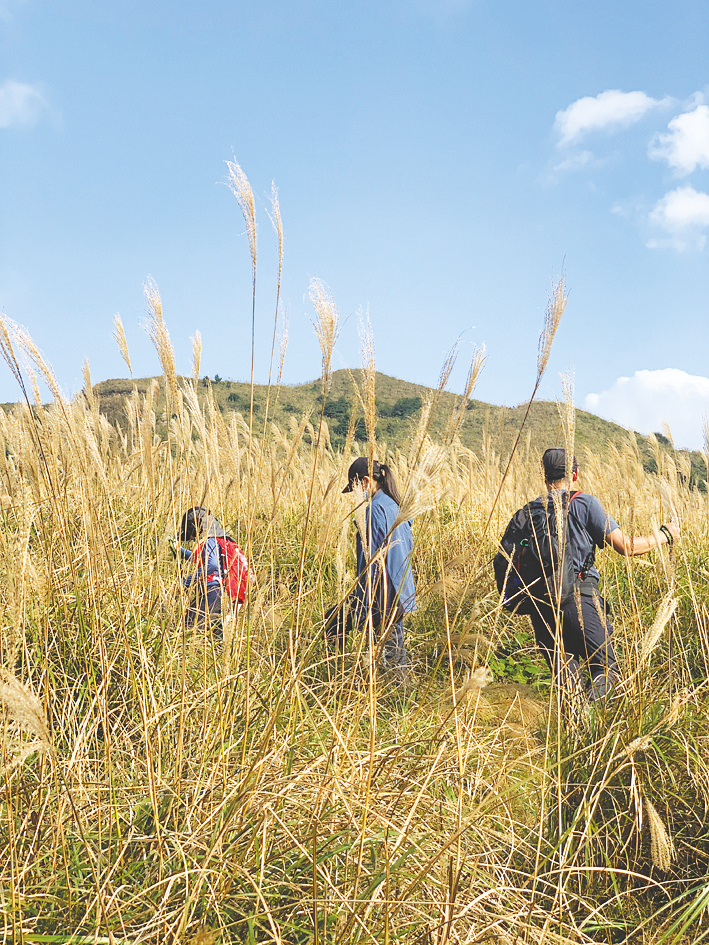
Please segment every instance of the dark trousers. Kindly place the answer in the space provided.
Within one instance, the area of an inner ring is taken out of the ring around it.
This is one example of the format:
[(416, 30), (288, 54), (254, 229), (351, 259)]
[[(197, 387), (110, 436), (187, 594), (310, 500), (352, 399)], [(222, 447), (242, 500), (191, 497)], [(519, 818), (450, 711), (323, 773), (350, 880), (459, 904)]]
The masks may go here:
[(556, 609), (542, 601), (531, 615), (536, 641), (547, 661), (557, 681), (565, 688), (571, 690), (581, 685), (580, 665), (585, 663), (591, 678), (589, 693), (592, 699), (602, 697), (618, 677), (617, 664), (611, 638), (613, 629), (609, 619), (607, 605), (595, 588), (589, 593), (578, 595), (561, 608), (559, 625), (557, 630)]
[(195, 590), (195, 596), (184, 615), (185, 625), (189, 627), (196, 625), (200, 627), (211, 627), (216, 630), (220, 625), (222, 610), (222, 586), (218, 581), (207, 582), (206, 588), (204, 582), (195, 582), (193, 586)]
[[(382, 661), (383, 665), (389, 667), (406, 666), (410, 663), (404, 644), (404, 617), (402, 613), (397, 619), (393, 616), (385, 621), (381, 621), (381, 615), (373, 614), (373, 619), (376, 639), (380, 639), (385, 630), (386, 636), (383, 646)], [(347, 634), (354, 628), (350, 610), (346, 612), (341, 608), (332, 608), (326, 613), (325, 624), (325, 634), (328, 644), (332, 647), (338, 644), (343, 648)], [(365, 622), (362, 627), (367, 627)]]

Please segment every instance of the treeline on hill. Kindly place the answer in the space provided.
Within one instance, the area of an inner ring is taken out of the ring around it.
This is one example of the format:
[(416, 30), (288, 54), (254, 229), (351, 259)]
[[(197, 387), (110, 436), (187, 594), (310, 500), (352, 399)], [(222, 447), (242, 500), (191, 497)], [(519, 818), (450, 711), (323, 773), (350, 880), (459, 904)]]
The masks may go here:
[[(350, 421), (354, 417), (355, 440), (364, 442), (366, 433), (355, 386), (359, 373), (341, 370), (334, 373), (330, 390), (323, 407), (321, 380), (271, 390), (268, 419), (287, 427), (291, 417), (299, 420), (305, 416), (316, 421), (322, 408), (334, 448), (343, 447)], [(436, 394), (430, 388), (378, 373), (376, 379), (379, 440), (394, 449), (405, 446), (417, 421), (426, 399)], [(509, 408), (470, 399), (459, 432), (461, 443), (476, 452), (491, 451), (500, 456), (508, 453), (519, 430), (526, 405)], [(612, 448), (622, 449), (627, 441), (627, 429), (582, 410), (577, 410), (575, 441), (579, 460), (589, 453), (603, 457)], [(707, 471), (702, 452), (675, 451), (670, 440), (660, 432), (648, 437), (636, 434), (638, 455), (646, 472), (657, 472), (662, 453), (671, 453), (682, 460), (679, 465), (687, 469), (691, 485), (706, 489)], [(564, 437), (558, 405), (551, 402), (534, 402), (528, 420), (524, 446), (534, 454), (551, 445), (563, 443)], [(152, 378), (106, 380), (94, 386), (101, 412), (115, 425), (126, 426), (125, 397), (135, 389), (143, 395)], [(205, 377), (199, 381), (198, 392), (202, 398), (210, 390), (221, 413), (238, 412), (248, 419), (251, 407), (250, 383), (225, 380), (216, 374), (213, 379)], [(455, 393), (443, 392), (433, 412), (430, 430), (433, 440), (442, 438), (447, 420), (457, 400)], [(263, 422), (268, 389), (266, 385), (254, 385), (253, 410), (255, 433)], [(158, 408), (165, 408), (161, 399)]]

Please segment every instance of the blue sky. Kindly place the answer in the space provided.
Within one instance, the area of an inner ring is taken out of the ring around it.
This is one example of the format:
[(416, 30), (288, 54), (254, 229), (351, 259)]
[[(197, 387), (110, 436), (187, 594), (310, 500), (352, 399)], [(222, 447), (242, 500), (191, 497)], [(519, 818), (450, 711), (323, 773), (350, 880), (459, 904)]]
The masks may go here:
[[(450, 388), (461, 387), (473, 346), (485, 344), (488, 360), (474, 396), (495, 403), (521, 403), (534, 385), (538, 337), (551, 284), (563, 271), (571, 294), (540, 395), (561, 396), (560, 373), (573, 372), (577, 404), (647, 433), (668, 422), (678, 446), (700, 447), (709, 391), (706, 336), (709, 311), (709, 133), (708, 8), (695, 1), (579, 4), (501, 0), (386, 0), (345, 4), (321, 0), (187, 3), (180, 0), (0, 0), (0, 311), (29, 330), (68, 393), (80, 389), (82, 364), (88, 358), (94, 381), (127, 374), (112, 336), (115, 313), (124, 320), (135, 376), (159, 373), (158, 359), (142, 326), (147, 314), (143, 285), (150, 276), (159, 288), (180, 371), (191, 372), (191, 337), (198, 328), (203, 340), (202, 372), (245, 381), (250, 374), (251, 280), (245, 225), (226, 182), (226, 160), (239, 161), (256, 194), (259, 241), (255, 378), (266, 380), (275, 303), (275, 240), (267, 212), (272, 180), (278, 188), (285, 238), (283, 297), (290, 329), (284, 379), (292, 384), (318, 377), (321, 364), (307, 288), (312, 276), (328, 283), (343, 318), (333, 366), (359, 367), (358, 313), (369, 311), (379, 371), (434, 385), (447, 352), (459, 338), (461, 355)], [(18, 396), (5, 368), (0, 373), (0, 401)]]

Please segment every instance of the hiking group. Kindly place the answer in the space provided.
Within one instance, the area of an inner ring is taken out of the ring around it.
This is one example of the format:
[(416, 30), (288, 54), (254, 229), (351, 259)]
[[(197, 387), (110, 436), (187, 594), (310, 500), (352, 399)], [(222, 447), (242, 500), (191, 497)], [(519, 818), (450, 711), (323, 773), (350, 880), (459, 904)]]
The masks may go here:
[[(567, 469), (566, 451), (551, 447), (541, 457), (546, 494), (531, 501), (515, 513), (503, 535), (493, 565), (503, 608), (530, 618), (536, 641), (564, 695), (595, 701), (604, 697), (620, 679), (608, 606), (599, 591), (599, 573), (595, 566), (595, 551), (607, 545), (622, 556), (642, 555), (662, 544), (671, 545), (679, 535), (679, 526), (673, 522), (662, 525), (657, 534), (632, 538), (626, 535), (596, 497), (571, 488), (578, 482), (579, 468), (575, 456)], [(399, 686), (408, 686), (413, 678), (404, 638), (404, 617), (417, 608), (412, 563), (413, 542), (411, 522), (400, 517), (401, 500), (393, 471), (387, 464), (361, 457), (351, 463), (343, 493), (355, 493), (357, 579), (347, 598), (329, 609), (324, 618), (325, 639), (331, 653), (343, 649), (348, 634), (355, 630), (369, 632), (379, 665)], [(196, 571), (184, 579), (184, 588), (192, 590), (192, 599), (185, 613), (185, 625), (211, 626), (217, 636), (222, 636), (222, 618), (237, 611), (246, 598), (251, 573), (244, 553), (206, 508), (192, 507), (183, 516), (179, 533), (180, 540), (197, 542), (193, 551), (173, 546), (174, 553), (196, 565)]]

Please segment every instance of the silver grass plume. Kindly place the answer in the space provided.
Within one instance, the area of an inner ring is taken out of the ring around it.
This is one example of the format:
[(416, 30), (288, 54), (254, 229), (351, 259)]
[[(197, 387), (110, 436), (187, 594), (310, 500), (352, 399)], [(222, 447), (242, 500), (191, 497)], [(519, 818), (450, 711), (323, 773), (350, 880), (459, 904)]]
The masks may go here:
[(556, 284), (552, 286), (552, 293), (546, 306), (544, 327), (540, 336), (538, 347), (537, 376), (537, 384), (539, 383), (548, 363), (553, 341), (567, 302), (568, 296), (562, 276)]
[(458, 431), (470, 398), (475, 387), (480, 373), (484, 365), (485, 359), (485, 346), (474, 348), (466, 379), (464, 390), (458, 404), (449, 421), (445, 439), (447, 443), (452, 443)]
[(279, 348), (279, 367), (278, 371), (277, 384), (280, 385), (282, 378), (289, 337), (288, 330), (288, 317), (286, 312), (281, 307), (281, 314), (282, 318)]
[(6, 668), (0, 668), (0, 702), (6, 709), (10, 717), (22, 727), (36, 736), (47, 751), (52, 751), (52, 744), (43, 709), (40, 700), (12, 674)]
[(559, 411), (563, 429), (566, 452), (566, 456), (573, 456), (574, 452), (575, 434), (575, 423), (576, 419), (574, 389), (573, 377), (571, 373), (566, 373), (562, 375), (562, 389), (564, 397), (564, 402), (563, 409), (560, 405)]
[(23, 328), (17, 326), (15, 332), (15, 336), (19, 347), (29, 358), (36, 368), (52, 395), (56, 402), (63, 405), (65, 401), (51, 366), (45, 361), (28, 332)]
[(90, 372), (90, 367), (88, 359), (84, 359), (82, 369), (82, 374), (85, 386), (85, 395), (90, 406), (93, 408), (95, 403)]
[(369, 562), (369, 544), (367, 536), (366, 519), (366, 507), (367, 499), (360, 482), (356, 481), (353, 486), (352, 492), (355, 502), (355, 506), (353, 514), (354, 521), (360, 536), (365, 559)]
[(129, 351), (122, 321), (119, 314), (114, 315), (114, 338), (117, 344), (121, 354), (128, 368), (131, 378), (133, 373), (130, 358)]
[(654, 806), (646, 796), (644, 802), (649, 825), (651, 840), (651, 857), (654, 865), (659, 869), (665, 872), (670, 869), (671, 863), (674, 857), (674, 847), (673, 842), (662, 819)]
[(328, 287), (319, 278), (313, 278), (310, 283), (309, 296), (316, 312), (315, 331), (320, 345), (322, 357), (322, 377), (323, 393), (327, 394), (330, 384), (332, 355), (336, 339), (338, 334), (339, 316), (338, 310)]
[(443, 447), (430, 445), (424, 454), (418, 466), (411, 472), (401, 504), (394, 523), (394, 528), (400, 524), (435, 508), (441, 498), (440, 489), (440, 472), (446, 457), (446, 451)]
[(272, 182), (270, 199), (272, 211), (269, 215), (277, 235), (278, 241), (278, 282), (280, 286), (282, 274), (283, 250), (283, 230), (278, 197), (278, 191), (274, 182)]
[(10, 327), (15, 328), (14, 324), (5, 319), (5, 315), (0, 315), (0, 353), (8, 366), (20, 387), (24, 390), (24, 383), (21, 372), (18, 359), (12, 344)]
[(199, 379), (200, 368), (202, 347), (202, 342), (200, 330), (196, 330), (194, 335), (191, 340), (192, 341), (193, 355), (193, 370), (192, 374), (195, 385)]
[(149, 336), (157, 352), (162, 367), (166, 382), (166, 392), (172, 405), (177, 402), (178, 387), (175, 368), (174, 353), (168, 330), (164, 322), (161, 299), (158, 287), (150, 277), (143, 288), (148, 304), (150, 319), (147, 328)]
[(650, 655), (655, 647), (678, 604), (678, 601), (671, 592), (663, 599), (658, 609), (654, 622), (643, 638), (641, 647), (640, 662), (643, 663)]
[(457, 700), (470, 693), (475, 692), (480, 692), (493, 681), (493, 675), (487, 666), (479, 667), (470, 674), (456, 694)]
[(359, 327), (360, 347), (363, 365), (361, 370), (362, 384), (362, 404), (368, 440), (368, 457), (371, 464), (374, 457), (376, 438), (376, 375), (374, 338), (368, 312), (366, 317), (361, 317)]
[(437, 390), (439, 395), (445, 389), (456, 362), (459, 351), (459, 342), (457, 340), (446, 356), (440, 372), (438, 386)]
[(254, 282), (256, 278), (257, 246), (257, 240), (254, 199), (252, 189), (246, 176), (238, 162), (226, 161), (229, 174), (228, 185), (235, 197), (242, 213), (245, 222), (252, 262), (252, 274)]

